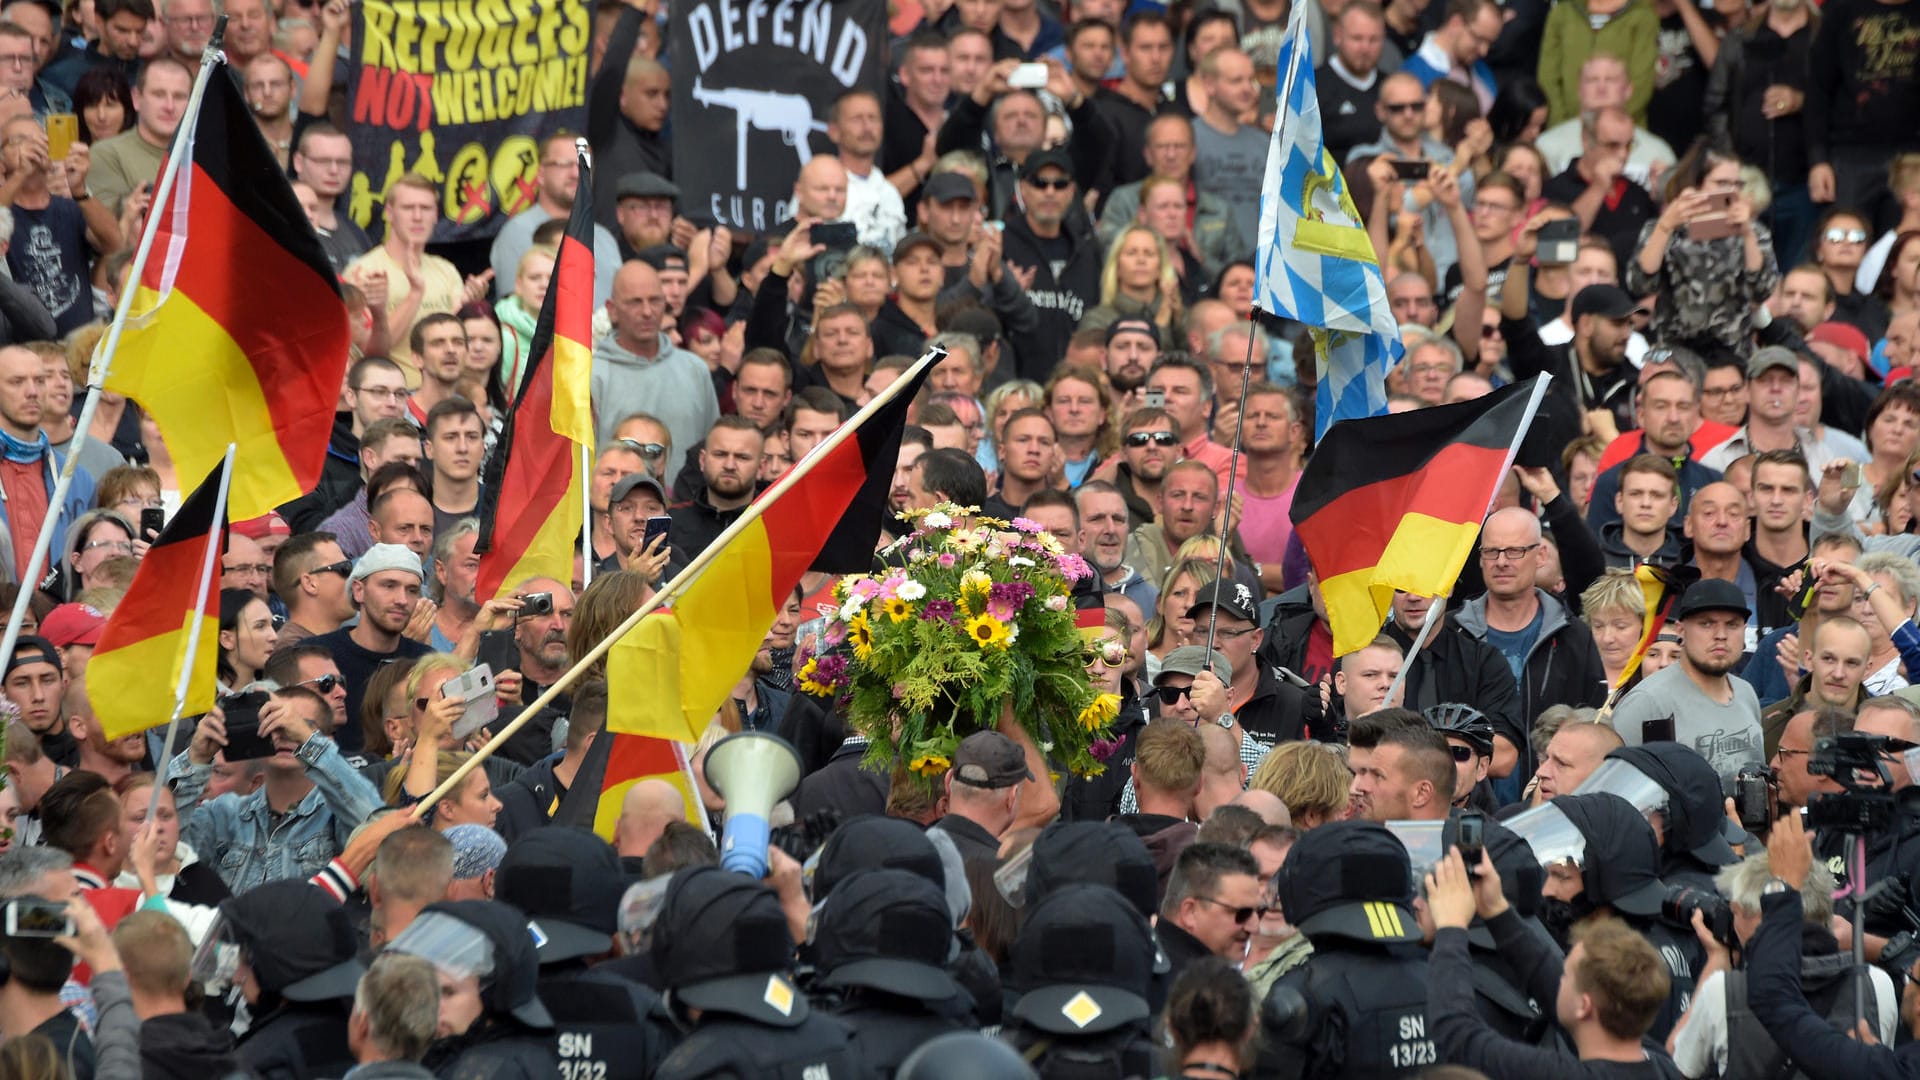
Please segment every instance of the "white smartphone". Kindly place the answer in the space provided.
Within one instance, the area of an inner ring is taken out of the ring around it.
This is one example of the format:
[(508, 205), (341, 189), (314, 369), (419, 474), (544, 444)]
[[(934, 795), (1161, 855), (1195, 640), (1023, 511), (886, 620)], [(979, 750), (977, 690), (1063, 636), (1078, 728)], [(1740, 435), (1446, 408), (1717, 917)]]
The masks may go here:
[(495, 695), (494, 678), (489, 665), (480, 664), (442, 685), (441, 696), (465, 701), (465, 709), (462, 716), (453, 726), (452, 731), (457, 741), (463, 742), (498, 717), (498, 702)]
[(49, 939), (61, 936), (74, 936), (76, 932), (73, 921), (66, 905), (22, 898), (9, 901), (5, 906), (5, 933), (10, 938), (36, 938)]
[(1030, 62), (1019, 64), (1008, 77), (1009, 88), (1017, 89), (1036, 90), (1044, 88), (1047, 84), (1049, 73), (1045, 63)]

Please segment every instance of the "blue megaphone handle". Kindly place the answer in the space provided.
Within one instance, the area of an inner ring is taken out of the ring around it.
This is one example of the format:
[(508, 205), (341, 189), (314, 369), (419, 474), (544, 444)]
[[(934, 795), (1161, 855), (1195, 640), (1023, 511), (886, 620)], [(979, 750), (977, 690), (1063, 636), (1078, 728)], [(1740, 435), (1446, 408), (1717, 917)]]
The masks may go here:
[(765, 877), (768, 869), (767, 850), (770, 839), (770, 823), (767, 817), (756, 815), (729, 815), (725, 823), (722, 842), (721, 863), (723, 869), (744, 874), (756, 879)]

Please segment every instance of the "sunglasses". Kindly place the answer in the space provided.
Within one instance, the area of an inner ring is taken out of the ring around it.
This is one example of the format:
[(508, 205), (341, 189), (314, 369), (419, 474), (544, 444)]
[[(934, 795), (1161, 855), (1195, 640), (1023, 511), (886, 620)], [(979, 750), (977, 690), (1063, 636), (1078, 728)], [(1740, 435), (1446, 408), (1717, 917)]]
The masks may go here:
[(1151, 444), (1164, 447), (1173, 447), (1179, 444), (1178, 434), (1171, 432), (1134, 432), (1126, 435), (1124, 441), (1126, 446), (1134, 448), (1143, 448)]
[(1382, 108), (1390, 113), (1407, 113), (1425, 109), (1425, 100), (1411, 102), (1397, 103), (1382, 103)]
[(1181, 699), (1186, 697), (1190, 694), (1191, 686), (1162, 686), (1157, 688), (1160, 699), (1163, 704), (1169, 706), (1177, 704)]
[(1476, 756), (1476, 752), (1471, 746), (1455, 745), (1450, 744), (1449, 749), (1453, 759), (1457, 763), (1466, 763), (1473, 760)]
[(1228, 911), (1233, 917), (1235, 924), (1242, 923), (1264, 916), (1268, 909), (1262, 906), (1235, 907), (1213, 898), (1205, 897), (1194, 898), (1219, 907)]
[(614, 441), (637, 453), (647, 460), (657, 460), (664, 455), (666, 448), (662, 443), (642, 443), (632, 439), (622, 438)]
[(343, 685), (344, 679), (338, 674), (327, 674), (314, 679), (304, 680), (299, 685), (314, 687), (322, 696), (330, 694)]
[(354, 565), (352, 560), (343, 560), (336, 562), (316, 567), (309, 571), (310, 574), (320, 574), (333, 573), (345, 578), (350, 577)]
[(1071, 178), (1031, 178), (1023, 181), (1027, 184), (1041, 190), (1067, 190), (1075, 184)]
[(1864, 243), (1867, 239), (1867, 233), (1860, 229), (1850, 229), (1830, 228), (1824, 232), (1824, 239), (1829, 243)]
[(1497, 325), (1483, 325), (1481, 332), (1481, 336), (1483, 340), (1490, 340), (1502, 337), (1500, 327)]

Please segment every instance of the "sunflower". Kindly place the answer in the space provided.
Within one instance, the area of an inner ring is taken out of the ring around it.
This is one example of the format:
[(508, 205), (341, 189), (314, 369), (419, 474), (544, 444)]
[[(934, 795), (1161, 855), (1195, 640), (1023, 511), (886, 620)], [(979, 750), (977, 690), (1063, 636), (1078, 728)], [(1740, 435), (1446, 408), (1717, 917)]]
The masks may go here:
[(856, 612), (848, 624), (848, 636), (856, 659), (864, 662), (870, 658), (873, 647), (873, 640), (865, 610)]
[(990, 615), (982, 614), (966, 621), (965, 628), (970, 638), (982, 649), (993, 647), (1006, 648), (1009, 636), (1006, 624)]
[(907, 601), (896, 596), (883, 602), (883, 610), (892, 622), (899, 623), (911, 618), (913, 614), (913, 607)]
[(947, 771), (951, 765), (950, 759), (941, 755), (929, 754), (911, 759), (909, 766), (910, 771), (924, 777), (935, 777)]
[(1121, 699), (1118, 695), (1110, 693), (1100, 693), (1081, 712), (1077, 719), (1081, 726), (1090, 732), (1103, 728), (1118, 716)]

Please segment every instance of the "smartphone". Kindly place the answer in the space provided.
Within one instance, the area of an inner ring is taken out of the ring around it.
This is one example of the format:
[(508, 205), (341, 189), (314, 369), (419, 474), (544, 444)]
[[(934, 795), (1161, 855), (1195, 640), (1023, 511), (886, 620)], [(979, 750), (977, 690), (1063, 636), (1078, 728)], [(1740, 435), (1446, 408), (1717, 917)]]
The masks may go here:
[(46, 121), (46, 130), (48, 138), (50, 160), (60, 161), (68, 157), (73, 143), (79, 141), (78, 115), (70, 113), (48, 114)]
[(1432, 163), (1423, 159), (1397, 160), (1391, 162), (1396, 178), (1404, 182), (1417, 182), (1427, 179)]
[(671, 516), (652, 516), (647, 520), (640, 547), (640, 552), (645, 552), (657, 537), (668, 535), (671, 525)]
[(1641, 739), (1643, 744), (1658, 742), (1675, 742), (1675, 722), (1673, 717), (1648, 720), (1642, 723)]
[(20, 898), (8, 901), (5, 906), (5, 933), (8, 938), (36, 938), (49, 939), (62, 936), (72, 937), (77, 933), (66, 904)]
[(1841, 485), (1846, 488), (1857, 488), (1861, 486), (1863, 477), (1862, 468), (1859, 464), (1848, 464), (1841, 469)]
[(161, 508), (143, 508), (140, 515), (140, 530), (142, 538), (150, 542), (158, 537), (164, 527), (165, 521), (165, 511)]
[(1771, 827), (1774, 815), (1776, 794), (1771, 769), (1764, 765), (1749, 765), (1741, 768), (1736, 776), (1734, 799), (1738, 819), (1742, 827), (1750, 831), (1765, 831)]
[(1019, 64), (1008, 77), (1008, 86), (1013, 89), (1035, 90), (1044, 88), (1047, 84), (1049, 73), (1045, 63), (1031, 62)]
[(1455, 846), (1459, 849), (1469, 875), (1477, 874), (1484, 847), (1484, 815), (1476, 811), (1464, 811), (1459, 814), (1455, 830)]
[(845, 252), (852, 249), (857, 244), (857, 228), (852, 222), (824, 222), (815, 224), (811, 227), (810, 238), (813, 242), (823, 245), (827, 251)]
[(228, 743), (222, 752), (228, 762), (260, 759), (272, 756), (276, 751), (273, 740), (259, 734), (260, 712), (270, 696), (265, 690), (228, 696), (221, 701)]
[(1144, 391), (1144, 399), (1146, 407), (1159, 409), (1163, 409), (1165, 405), (1165, 389), (1149, 388)]
[(1577, 218), (1565, 218), (1546, 223), (1538, 230), (1538, 255), (1540, 263), (1552, 265), (1570, 265), (1577, 256), (1580, 234), (1580, 224)]
[(483, 663), (444, 683), (441, 688), (441, 697), (465, 701), (465, 708), (461, 717), (453, 725), (452, 732), (458, 742), (463, 742), (498, 717), (499, 709), (494, 690), (494, 677), (489, 665)]
[(1700, 240), (1711, 240), (1729, 237), (1738, 233), (1738, 228), (1731, 219), (1731, 211), (1736, 197), (1733, 192), (1709, 194), (1706, 210), (1686, 225), (1689, 238)]

